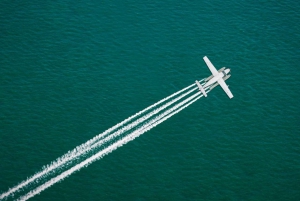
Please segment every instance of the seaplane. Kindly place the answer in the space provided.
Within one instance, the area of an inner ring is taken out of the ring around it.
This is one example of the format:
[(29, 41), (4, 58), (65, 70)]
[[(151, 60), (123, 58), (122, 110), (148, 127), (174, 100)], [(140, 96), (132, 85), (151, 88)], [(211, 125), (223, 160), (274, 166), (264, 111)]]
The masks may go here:
[(204, 80), (204, 85), (202, 86), (196, 79), (196, 83), (199, 89), (206, 98), (207, 96), (207, 94), (204, 88), (208, 88), (211, 90), (218, 85), (220, 85), (223, 89), (230, 99), (233, 98), (233, 95), (229, 89), (229, 88), (225, 82), (231, 75), (229, 74), (230, 70), (228, 67), (227, 69), (224, 67), (222, 68), (217, 71), (216, 69), (210, 61), (207, 56), (204, 56), (203, 58), (205, 62), (212, 74), (212, 75)]

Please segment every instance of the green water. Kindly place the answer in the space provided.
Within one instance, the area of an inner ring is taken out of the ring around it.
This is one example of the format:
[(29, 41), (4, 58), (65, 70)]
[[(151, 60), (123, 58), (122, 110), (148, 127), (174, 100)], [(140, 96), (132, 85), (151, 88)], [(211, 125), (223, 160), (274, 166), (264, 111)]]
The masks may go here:
[(5, 192), (63, 154), (146, 107), (210, 74), (202, 58), (206, 54), (217, 68), (224, 66), (231, 68), (232, 76), (227, 82), (235, 98), (230, 100), (219, 86), (211, 91), (207, 98), (202, 98), (184, 110), (145, 134), (34, 197), (33, 200), (300, 200), (300, 120), (299, 96), (300, 28), (300, 4), (296, 1), (264, 1), (259, 3), (247, 1), (175, 1), (109, 1), (105, 2), (89, 1), (1, 1), (0, 6), (0, 158), (0, 193)]

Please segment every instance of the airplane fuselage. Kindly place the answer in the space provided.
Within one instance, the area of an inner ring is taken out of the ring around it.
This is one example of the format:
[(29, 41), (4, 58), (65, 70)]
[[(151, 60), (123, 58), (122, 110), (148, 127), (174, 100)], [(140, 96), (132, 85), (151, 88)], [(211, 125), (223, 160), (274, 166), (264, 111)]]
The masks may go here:
[(206, 87), (211, 85), (218, 81), (220, 79), (221, 79), (229, 74), (230, 70), (231, 69), (226, 69), (220, 72), (215, 76), (214, 76), (202, 87)]

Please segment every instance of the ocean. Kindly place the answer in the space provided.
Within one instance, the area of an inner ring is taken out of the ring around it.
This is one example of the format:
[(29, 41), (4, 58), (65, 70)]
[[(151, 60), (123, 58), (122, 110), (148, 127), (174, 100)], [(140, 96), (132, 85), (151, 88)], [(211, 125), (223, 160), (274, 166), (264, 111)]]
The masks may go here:
[[(72, 1), (0, 1), (0, 161), (0, 196), (27, 179), (64, 154), (145, 108), (211, 74), (202, 58), (206, 55), (218, 69), (225, 66), (231, 69), (231, 77), (226, 81), (235, 97), (230, 100), (219, 86), (209, 92), (207, 99), (203, 97), (168, 119), (128, 143), (37, 194), (31, 200), (224, 200), (232, 201), (273, 200), (300, 200), (300, 110), (299, 106), (300, 18), (300, 4), (296, 1), (191, 1)], [(35, 180), (25, 188), (0, 199), (15, 200), (50, 181), (51, 176)], [(81, 162), (74, 160), (63, 168), (54, 170), (53, 176), (68, 170)], [(100, 150), (96, 149), (85, 158), (93, 157)]]

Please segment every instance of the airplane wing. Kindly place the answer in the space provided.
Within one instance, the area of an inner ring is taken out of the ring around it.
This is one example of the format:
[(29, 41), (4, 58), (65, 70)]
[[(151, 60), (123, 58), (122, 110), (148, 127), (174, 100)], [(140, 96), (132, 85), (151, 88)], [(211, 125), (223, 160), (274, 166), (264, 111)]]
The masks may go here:
[(216, 69), (207, 57), (208, 56), (204, 56), (203, 58), (211, 72), (214, 76), (218, 75), (218, 71)]
[(230, 99), (233, 98), (233, 94), (232, 94), (224, 80), (222, 78), (218, 80), (219, 85), (221, 86), (226, 93)]

